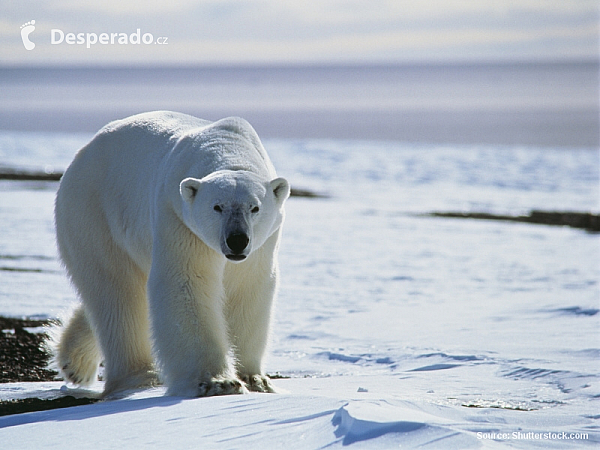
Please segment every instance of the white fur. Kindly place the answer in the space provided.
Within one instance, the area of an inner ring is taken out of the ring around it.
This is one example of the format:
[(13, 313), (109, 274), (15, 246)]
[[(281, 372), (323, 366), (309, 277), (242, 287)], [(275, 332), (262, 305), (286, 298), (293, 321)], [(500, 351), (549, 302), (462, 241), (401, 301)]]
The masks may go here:
[(83, 302), (62, 334), (55, 357), (66, 379), (77, 384), (89, 383), (94, 378), (102, 355), (105, 363), (105, 395), (156, 383), (152, 347), (170, 395), (187, 396), (210, 395), (255, 391), (273, 391), (262, 368), (278, 274), (276, 253), (284, 214), (283, 205), (291, 190), (286, 180), (278, 177), (254, 129), (243, 119), (227, 118), (213, 123), (170, 111), (141, 114), (108, 124), (77, 155), (63, 177), (57, 196), (55, 212), (58, 245), (61, 258)]

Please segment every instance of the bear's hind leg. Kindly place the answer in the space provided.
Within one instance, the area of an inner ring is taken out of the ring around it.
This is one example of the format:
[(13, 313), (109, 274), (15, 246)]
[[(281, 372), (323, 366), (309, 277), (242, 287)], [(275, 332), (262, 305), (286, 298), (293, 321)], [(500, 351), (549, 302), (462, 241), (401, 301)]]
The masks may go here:
[(64, 376), (65, 380), (77, 385), (88, 385), (95, 380), (101, 357), (100, 350), (84, 311), (82, 307), (79, 307), (71, 318), (68, 324), (62, 331), (59, 342), (56, 349), (56, 357), (55, 361), (61, 374)]
[(114, 268), (96, 270), (99, 290), (95, 293), (88, 292), (87, 296), (96, 296), (86, 303), (88, 314), (98, 337), (104, 358), (104, 375), (105, 383), (104, 396), (125, 390), (146, 387), (156, 384), (157, 378), (154, 366), (151, 348), (147, 300), (146, 293), (146, 277), (127, 255), (122, 254)]
[[(87, 320), (88, 327), (96, 338), (104, 360), (105, 396), (125, 390), (149, 386), (156, 384), (157, 378), (154, 368), (150, 338), (146, 285), (147, 277), (125, 252), (116, 246), (105, 242), (105, 248), (91, 256), (87, 255), (84, 249), (80, 249), (79, 266), (74, 267), (63, 249), (63, 259), (82, 300), (85, 313), (78, 313)], [(74, 345), (72, 335), (77, 336), (75, 324), (71, 333), (66, 332), (61, 341), (60, 346), (80, 348), (82, 354), (87, 347)]]

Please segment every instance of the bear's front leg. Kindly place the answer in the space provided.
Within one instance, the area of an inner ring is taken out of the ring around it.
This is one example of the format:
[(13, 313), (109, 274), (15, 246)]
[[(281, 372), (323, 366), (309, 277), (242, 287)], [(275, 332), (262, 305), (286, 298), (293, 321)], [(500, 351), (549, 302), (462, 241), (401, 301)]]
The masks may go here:
[(239, 264), (228, 263), (225, 270), (225, 283), (227, 299), (226, 311), (228, 324), (236, 359), (236, 368), (238, 375), (250, 391), (274, 393), (275, 389), (271, 384), (263, 369), (263, 359), (268, 343), (273, 302), (277, 286), (278, 271), (276, 257), (277, 241), (279, 237), (279, 231), (267, 240), (265, 244), (245, 261)]
[(148, 287), (155, 350), (157, 358), (169, 395), (189, 397), (234, 394), (247, 392), (242, 382), (236, 377), (229, 353), (230, 348), (226, 323), (223, 313), (223, 299), (222, 274), (224, 263), (223, 258), (196, 238), (190, 236), (185, 245), (155, 245), (153, 251), (153, 263), (149, 278)]

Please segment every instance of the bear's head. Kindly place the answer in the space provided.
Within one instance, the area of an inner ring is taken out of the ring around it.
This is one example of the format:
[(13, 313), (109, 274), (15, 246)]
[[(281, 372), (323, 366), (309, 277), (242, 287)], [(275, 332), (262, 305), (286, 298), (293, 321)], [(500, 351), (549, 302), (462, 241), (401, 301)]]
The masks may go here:
[(272, 234), (281, 226), (284, 216), (283, 204), (290, 194), (290, 184), (282, 177), (267, 182), (251, 172), (223, 170), (211, 174), (201, 179), (187, 178), (180, 183), (180, 193), (183, 200), (183, 219), (187, 227), (212, 249), (223, 254), (229, 261), (240, 262), (247, 258), (253, 251), (261, 247)]

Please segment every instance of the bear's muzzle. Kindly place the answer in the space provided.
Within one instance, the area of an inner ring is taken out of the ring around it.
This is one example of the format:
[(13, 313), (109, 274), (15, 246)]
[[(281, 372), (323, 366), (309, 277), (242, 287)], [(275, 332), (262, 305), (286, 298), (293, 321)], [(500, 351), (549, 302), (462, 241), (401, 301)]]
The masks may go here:
[(227, 237), (226, 242), (228, 249), (232, 251), (225, 254), (226, 258), (233, 261), (241, 261), (245, 259), (247, 255), (244, 254), (244, 252), (248, 246), (249, 242), (249, 238), (246, 233), (240, 232), (234, 232)]

